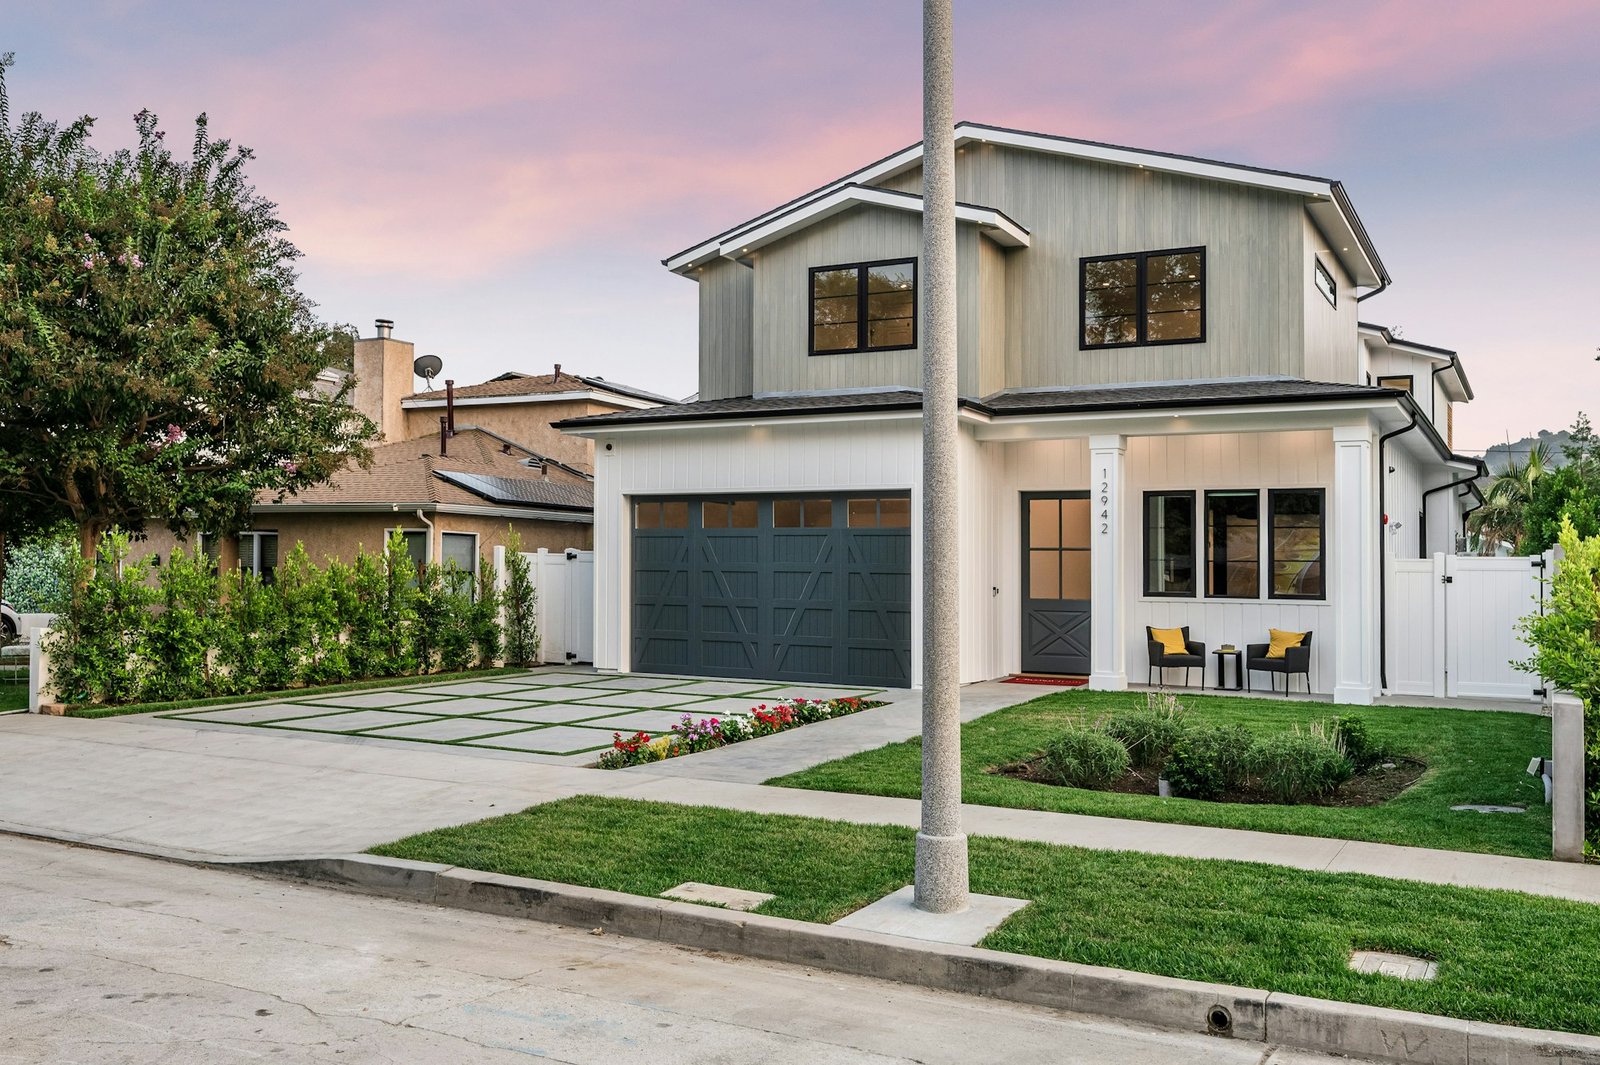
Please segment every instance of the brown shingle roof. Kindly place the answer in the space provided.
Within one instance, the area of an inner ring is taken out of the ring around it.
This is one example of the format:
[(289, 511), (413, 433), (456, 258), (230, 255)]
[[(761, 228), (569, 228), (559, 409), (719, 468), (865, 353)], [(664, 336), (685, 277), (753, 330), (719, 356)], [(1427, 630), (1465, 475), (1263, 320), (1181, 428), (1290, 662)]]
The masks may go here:
[[(674, 402), (670, 399), (638, 388), (612, 382), (599, 378), (563, 372), (558, 377), (554, 374), (536, 375), (508, 374), (484, 383), (456, 387), (454, 393), (457, 399), (513, 397), (590, 390), (610, 391), (619, 395), (661, 403)], [(405, 399), (429, 399), (443, 401), (445, 397), (443, 390), (435, 389), (431, 391), (413, 393)]]
[[(528, 502), (548, 496), (551, 505), (572, 506), (577, 499), (573, 492), (592, 498), (592, 487), (584, 477), (559, 464), (548, 463), (549, 477), (522, 461), (537, 455), (494, 434), (474, 428), (462, 428), (449, 440), (446, 455), (440, 456), (438, 434), (373, 447), (370, 468), (350, 467), (328, 482), (308, 488), (281, 501), (285, 505), (329, 506), (371, 504), (396, 504), (415, 507), (437, 504), (484, 505), (485, 497), (437, 475), (446, 471), (526, 484)], [(560, 484), (561, 490), (551, 494), (532, 486), (542, 484)], [(262, 504), (279, 502), (266, 494), (257, 501)]]

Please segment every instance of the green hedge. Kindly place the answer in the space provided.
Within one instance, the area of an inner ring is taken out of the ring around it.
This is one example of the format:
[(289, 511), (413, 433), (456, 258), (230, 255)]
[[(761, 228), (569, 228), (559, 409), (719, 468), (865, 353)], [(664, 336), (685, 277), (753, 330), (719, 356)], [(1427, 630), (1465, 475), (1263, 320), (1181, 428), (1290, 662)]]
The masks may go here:
[(176, 551), (159, 567), (153, 558), (132, 560), (128, 536), (109, 532), (94, 563), (83, 563), (80, 593), (58, 623), (51, 643), (52, 679), (59, 698), (68, 703), (115, 704), (203, 698), (370, 678), (457, 671), (492, 663), (501, 656), (500, 603), (489, 568), (480, 564), (481, 579), (452, 565), (415, 567), (400, 536), (392, 537), (382, 554), (360, 553), (354, 562), (315, 566), (300, 543), (281, 562), (270, 584), (248, 573), (221, 572), (207, 556)]

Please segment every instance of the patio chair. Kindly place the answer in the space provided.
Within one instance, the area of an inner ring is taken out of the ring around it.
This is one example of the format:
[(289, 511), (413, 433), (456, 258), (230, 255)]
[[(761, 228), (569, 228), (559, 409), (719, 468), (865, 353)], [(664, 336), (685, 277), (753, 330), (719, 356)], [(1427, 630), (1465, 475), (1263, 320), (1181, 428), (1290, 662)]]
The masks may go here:
[[(1267, 658), (1270, 643), (1248, 644), (1246, 659), (1246, 691), (1250, 690), (1249, 677), (1254, 670), (1285, 675), (1285, 697), (1290, 693), (1293, 675), (1304, 675), (1306, 683), (1306, 692), (1310, 691), (1309, 669), (1313, 632), (1305, 631), (1299, 645), (1287, 648), (1283, 658)], [(1270, 681), (1272, 690), (1276, 693), (1276, 683), (1274, 679)]]
[[(1205, 643), (1189, 639), (1190, 631), (1188, 625), (1180, 628), (1187, 653), (1177, 654), (1167, 652), (1162, 643), (1154, 637), (1153, 627), (1146, 626), (1148, 646), (1150, 676), (1154, 678), (1158, 669), (1181, 668), (1185, 670), (1185, 687), (1189, 686), (1189, 669), (1200, 668), (1203, 688), (1205, 677)], [(1151, 684), (1157, 683), (1152, 679)]]

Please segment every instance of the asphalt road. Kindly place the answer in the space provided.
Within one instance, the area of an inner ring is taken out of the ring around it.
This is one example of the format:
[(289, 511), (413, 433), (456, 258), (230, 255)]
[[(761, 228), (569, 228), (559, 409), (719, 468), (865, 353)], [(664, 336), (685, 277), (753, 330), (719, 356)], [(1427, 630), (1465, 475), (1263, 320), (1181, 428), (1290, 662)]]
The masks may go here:
[(601, 1065), (704, 1063), (1062, 1062), (1206, 1065), (1331, 1064), (1335, 1059), (1269, 1050), (1257, 1044), (1144, 1030), (1060, 1013), (516, 920), (454, 911), (60, 844), (0, 835), (0, 1062), (107, 1065), (337, 1062), (346, 1065), (516, 1062), (532, 1057)]

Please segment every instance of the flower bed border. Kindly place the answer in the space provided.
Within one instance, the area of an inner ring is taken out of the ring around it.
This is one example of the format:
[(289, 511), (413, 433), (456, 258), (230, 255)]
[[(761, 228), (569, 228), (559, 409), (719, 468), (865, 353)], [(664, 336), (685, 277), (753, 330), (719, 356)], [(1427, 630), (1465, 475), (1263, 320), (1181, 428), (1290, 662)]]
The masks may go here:
[(600, 755), (595, 768), (620, 769), (711, 750), (886, 705), (882, 700), (849, 697), (829, 700), (796, 698), (772, 704), (761, 703), (746, 714), (733, 714), (696, 720), (688, 712), (666, 733), (655, 735), (642, 731), (625, 738), (622, 733), (615, 731), (612, 748)]

